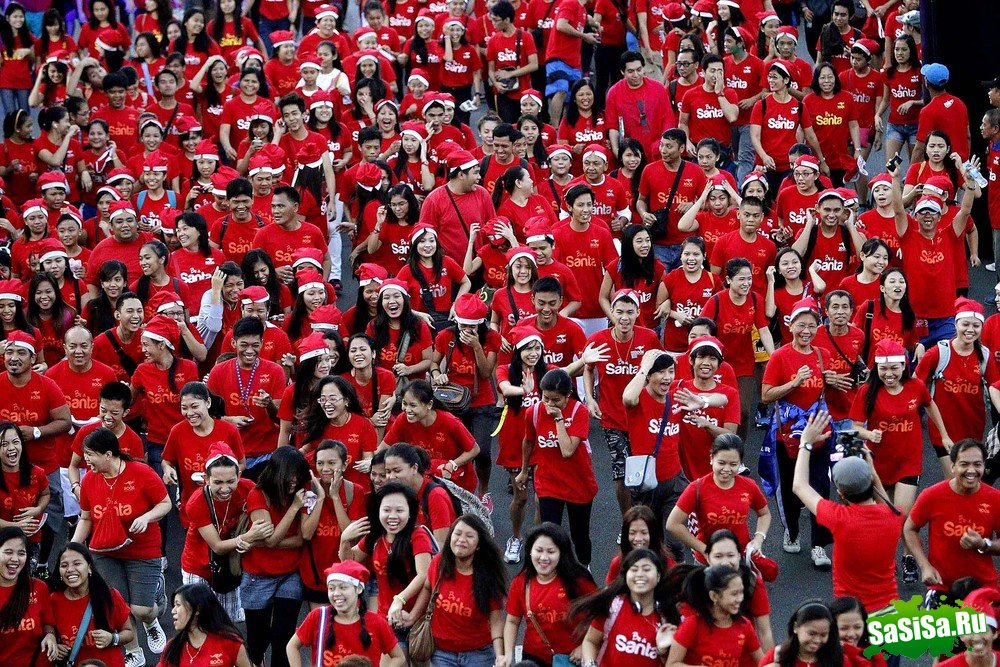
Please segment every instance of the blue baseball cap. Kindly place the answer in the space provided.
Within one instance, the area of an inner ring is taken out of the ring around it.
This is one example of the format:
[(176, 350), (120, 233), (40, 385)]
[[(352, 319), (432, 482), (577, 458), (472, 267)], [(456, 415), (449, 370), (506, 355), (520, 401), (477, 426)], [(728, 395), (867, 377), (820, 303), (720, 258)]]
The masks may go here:
[(948, 82), (950, 74), (949, 70), (945, 65), (938, 63), (931, 63), (921, 66), (921, 73), (927, 82), (937, 87), (942, 86)]

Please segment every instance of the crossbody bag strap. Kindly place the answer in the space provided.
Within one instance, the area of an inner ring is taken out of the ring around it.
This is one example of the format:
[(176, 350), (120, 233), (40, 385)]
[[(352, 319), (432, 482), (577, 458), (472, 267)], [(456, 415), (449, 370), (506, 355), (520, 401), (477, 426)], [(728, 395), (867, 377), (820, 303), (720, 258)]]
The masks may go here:
[(525, 605), (526, 615), (545, 646), (554, 656), (556, 652), (554, 648), (531, 609), (530, 596), (530, 581), (526, 583), (525, 592)]
[(508, 285), (505, 289), (511, 309), (511, 315), (513, 319), (513, 324), (516, 326), (520, 319), (519, 311), (514, 300), (512, 287)]
[(825, 327), (829, 338), (832, 344), (835, 348), (837, 352), (842, 359), (849, 364), (853, 364), (854, 360), (849, 359), (836, 342), (834, 337), (830, 329), (829, 323)]
[(862, 354), (862, 358), (867, 362), (870, 353), (872, 329), (874, 316), (875, 304), (874, 300), (869, 300), (865, 315), (864, 330), (864, 346)]
[(421, 287), (420, 293), (423, 304), (427, 312), (427, 314), (432, 316), (437, 311), (434, 307), (433, 298), (430, 292), (430, 286), (423, 274), (423, 268), (418, 265), (417, 270), (413, 272), (414, 276), (420, 285)]
[(93, 613), (92, 602), (88, 602), (81, 619), (71, 651), (67, 659), (67, 664), (72, 665), (76, 659), (82, 647), (84, 640), (88, 634), (87, 630), (91, 622)]
[(455, 211), (461, 225), (467, 236), (469, 235), (469, 228), (465, 221), (460, 211), (456, 201), (449, 188), (445, 184), (444, 189)]
[(685, 165), (683, 159), (675, 173), (675, 177), (672, 184), (665, 207), (664, 208), (667, 212), (668, 217), (673, 204), (673, 202), (677, 192), (681, 178), (682, 172)]
[(665, 397), (664, 406), (655, 443), (653, 453), (653, 458), (656, 459), (658, 455), (663, 439), (671, 405), (670, 401), (669, 392)]

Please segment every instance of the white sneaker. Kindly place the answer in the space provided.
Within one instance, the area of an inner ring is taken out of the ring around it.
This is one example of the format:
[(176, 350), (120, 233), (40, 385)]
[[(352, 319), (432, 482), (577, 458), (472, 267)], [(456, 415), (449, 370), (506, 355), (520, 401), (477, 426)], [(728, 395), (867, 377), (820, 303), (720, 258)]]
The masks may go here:
[(996, 271), (996, 263), (990, 263), (985, 266), (986, 271)]
[(143, 624), (146, 632), (147, 645), (150, 651), (155, 654), (161, 654), (165, 648), (166, 642), (166, 636), (157, 618), (152, 624)]
[(800, 553), (801, 549), (800, 544), (798, 539), (791, 541), (789, 533), (787, 529), (784, 533), (782, 546), (783, 550), (787, 553), (795, 554)]
[(831, 560), (822, 546), (814, 546), (811, 551), (811, 557), (815, 567), (819, 569), (827, 569), (831, 567)]
[(125, 667), (145, 667), (145, 658), (141, 648), (134, 651), (125, 651)]
[(507, 540), (504, 556), (504, 561), (507, 563), (518, 563), (521, 559), (522, 542), (521, 538), (512, 537)]

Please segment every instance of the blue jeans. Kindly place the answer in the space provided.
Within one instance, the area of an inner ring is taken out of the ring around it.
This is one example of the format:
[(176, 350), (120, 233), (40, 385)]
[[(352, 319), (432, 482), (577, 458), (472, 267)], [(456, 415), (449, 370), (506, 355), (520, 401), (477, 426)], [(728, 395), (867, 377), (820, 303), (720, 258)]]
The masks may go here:
[(952, 339), (956, 334), (954, 318), (950, 317), (942, 318), (928, 318), (928, 335), (921, 339), (920, 343), (927, 349), (928, 349), (939, 341)]
[(496, 657), (492, 645), (487, 646), (477, 650), (458, 653), (439, 650), (435, 651), (432, 657), (431, 663), (437, 667), (492, 667)]
[(656, 259), (658, 259), (665, 268), (667, 272), (679, 267), (680, 262), (681, 244), (671, 245), (666, 245), (654, 244), (653, 247)]
[(0, 104), (3, 108), (3, 114), (4, 116), (18, 109), (29, 111), (29, 107), (28, 100), (30, 91), (27, 89), (16, 89), (2, 88), (0, 91)]
[(731, 147), (736, 150), (737, 174), (736, 173), (738, 186), (742, 185), (743, 179), (754, 169), (755, 155), (750, 136), (750, 124), (731, 127)]
[(278, 30), (288, 30), (292, 27), (287, 17), (275, 20), (271, 20), (260, 16), (258, 30), (267, 51), (268, 57), (273, 57), (274, 50), (270, 38), (271, 33)]

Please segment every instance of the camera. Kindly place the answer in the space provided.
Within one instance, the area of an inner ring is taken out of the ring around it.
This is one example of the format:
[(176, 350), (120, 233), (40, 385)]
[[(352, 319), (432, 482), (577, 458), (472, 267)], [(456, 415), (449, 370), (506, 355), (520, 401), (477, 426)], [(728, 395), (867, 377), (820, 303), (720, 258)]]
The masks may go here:
[(860, 438), (856, 430), (843, 430), (836, 433), (834, 448), (830, 455), (830, 461), (835, 462), (851, 456), (864, 458), (864, 451), (866, 447), (864, 440)]

